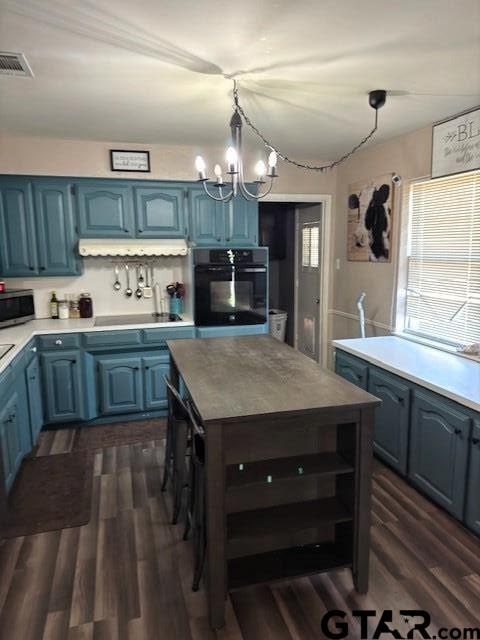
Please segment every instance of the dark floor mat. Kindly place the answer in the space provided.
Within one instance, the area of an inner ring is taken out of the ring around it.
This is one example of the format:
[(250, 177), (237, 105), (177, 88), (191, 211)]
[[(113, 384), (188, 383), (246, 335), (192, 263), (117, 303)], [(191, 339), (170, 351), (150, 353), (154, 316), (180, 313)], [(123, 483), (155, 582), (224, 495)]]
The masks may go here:
[(82, 427), (78, 430), (73, 449), (74, 451), (87, 450), (92, 451), (112, 447), (116, 447), (162, 440), (166, 434), (166, 420), (162, 418), (148, 420), (125, 422), (117, 422), (113, 424), (89, 426)]
[(80, 526), (89, 522), (91, 513), (93, 466), (93, 457), (87, 450), (70, 453), (24, 459), (19, 473), (9, 498), (6, 519), (0, 526), (0, 537), (7, 538), (37, 534), (42, 532)]

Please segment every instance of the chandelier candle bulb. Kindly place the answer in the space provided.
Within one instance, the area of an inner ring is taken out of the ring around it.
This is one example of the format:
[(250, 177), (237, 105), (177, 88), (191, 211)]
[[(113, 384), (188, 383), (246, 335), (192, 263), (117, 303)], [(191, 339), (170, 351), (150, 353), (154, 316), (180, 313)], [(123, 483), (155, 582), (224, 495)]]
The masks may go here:
[(236, 150), (232, 147), (228, 147), (226, 154), (226, 158), (228, 166), (228, 173), (230, 174), (234, 174), (238, 171), (236, 170), (237, 160), (237, 154)]
[(217, 184), (218, 186), (223, 185), (222, 170), (220, 165), (218, 164), (216, 164), (214, 168), (214, 173), (217, 179)]
[(206, 180), (206, 176), (205, 172), (206, 166), (204, 159), (200, 156), (197, 156), (195, 160), (195, 166), (197, 171), (199, 175), (199, 179), (202, 180)]
[(260, 160), (256, 163), (254, 171), (257, 177), (256, 183), (264, 183), (264, 179), (266, 172), (266, 167), (265, 163), (261, 160)]

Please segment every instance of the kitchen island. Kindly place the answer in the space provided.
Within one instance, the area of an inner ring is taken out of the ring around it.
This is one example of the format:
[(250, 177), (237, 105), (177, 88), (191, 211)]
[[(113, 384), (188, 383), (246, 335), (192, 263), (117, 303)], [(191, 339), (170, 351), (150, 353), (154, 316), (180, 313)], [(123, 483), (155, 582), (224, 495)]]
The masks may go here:
[(246, 336), (242, 337), (168, 341), (171, 379), (178, 389), (181, 377), (203, 423), (206, 441), (207, 582), (210, 623), (213, 628), (222, 628), (225, 620), (225, 601), (228, 591), (251, 584), (289, 578), (344, 567), (351, 567), (356, 589), (363, 594), (368, 588), (373, 414), (380, 400), (347, 382), (290, 347), (268, 336)]

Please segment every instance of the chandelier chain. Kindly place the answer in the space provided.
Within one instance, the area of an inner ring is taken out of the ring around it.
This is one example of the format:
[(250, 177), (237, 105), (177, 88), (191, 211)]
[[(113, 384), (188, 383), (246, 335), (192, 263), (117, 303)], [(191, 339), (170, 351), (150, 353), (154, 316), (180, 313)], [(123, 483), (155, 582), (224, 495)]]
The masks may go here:
[(274, 151), (284, 161), (299, 168), (320, 172), (324, 172), (337, 166), (349, 158), (364, 145), (367, 141), (371, 139), (374, 134), (377, 130), (378, 120), (378, 110), (375, 108), (375, 119), (374, 126), (368, 134), (355, 146), (348, 152), (336, 160), (329, 164), (323, 165), (312, 165), (298, 161), (288, 157), (276, 148), (261, 132), (250, 119), (245, 112), (239, 101), (239, 95), (236, 80), (233, 80), (234, 86), (233, 91), (234, 105), (234, 109), (240, 113), (246, 123), (250, 128), (262, 141), (266, 147)]

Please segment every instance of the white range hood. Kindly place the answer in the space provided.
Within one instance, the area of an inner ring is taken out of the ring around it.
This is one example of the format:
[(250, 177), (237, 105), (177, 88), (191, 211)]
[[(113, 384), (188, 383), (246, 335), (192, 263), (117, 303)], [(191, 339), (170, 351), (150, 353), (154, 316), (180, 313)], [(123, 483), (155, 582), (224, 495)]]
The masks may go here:
[(115, 257), (169, 256), (185, 256), (188, 252), (188, 247), (184, 239), (141, 239), (81, 239), (79, 242), (79, 252), (80, 256)]

